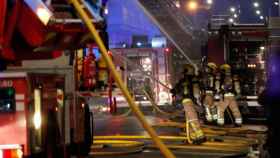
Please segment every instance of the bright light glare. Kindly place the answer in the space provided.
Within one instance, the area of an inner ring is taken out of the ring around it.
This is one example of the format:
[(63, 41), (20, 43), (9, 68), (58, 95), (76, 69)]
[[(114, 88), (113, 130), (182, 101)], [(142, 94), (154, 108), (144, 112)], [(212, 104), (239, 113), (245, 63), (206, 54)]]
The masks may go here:
[(256, 10), (256, 14), (260, 15), (259, 14), (261, 13), (260, 10)]
[(151, 59), (147, 57), (147, 58), (144, 59), (144, 64), (151, 64)]
[(189, 2), (187, 8), (188, 6), (188, 9), (192, 11), (197, 10), (198, 6), (197, 2), (195, 1), (191, 1)]
[(17, 154), (18, 158), (22, 158), (23, 156), (23, 151), (21, 149), (17, 149)]
[(239, 16), (236, 14), (234, 14), (234, 18), (237, 18)]
[(253, 5), (253, 6), (257, 8), (258, 6), (259, 8), (259, 3), (258, 2), (254, 2)]
[(34, 115), (33, 122), (36, 130), (37, 128), (37, 130), (40, 129), (41, 125), (41, 114), (39, 113), (35, 113)]
[(274, 5), (278, 6), (279, 4), (279, 2), (274, 2)]
[(137, 42), (136, 44), (138, 47), (142, 46), (142, 43), (141, 42)]
[(235, 7), (231, 7), (230, 10), (231, 12), (235, 12), (236, 10), (236, 8)]
[(104, 14), (107, 15), (108, 15), (109, 11), (107, 7), (104, 9)]
[(111, 110), (107, 107), (102, 107), (101, 111), (103, 112), (107, 112)]
[(260, 47), (261, 50), (265, 50), (265, 47), (263, 46)]
[(260, 19), (263, 20), (265, 18), (262, 16), (260, 16)]
[(176, 1), (175, 4), (176, 7), (179, 8), (181, 7), (180, 2), (181, 1)]
[(34, 92), (34, 115), (33, 120), (34, 126), (36, 130), (40, 129), (41, 123), (41, 93), (40, 89), (35, 89)]
[(213, 0), (207, 0), (207, 4), (211, 5), (212, 3), (213, 5)]
[(230, 18), (229, 21), (230, 23), (234, 23), (234, 19), (232, 18)]
[(24, 1), (38, 17), (43, 24), (46, 25), (47, 25), (50, 19), (53, 15), (53, 14), (48, 8), (45, 3), (41, 0), (24, 0)]
[(47, 25), (52, 15), (46, 8), (43, 8), (39, 7), (36, 12), (37, 15), (41, 21), (44, 25)]

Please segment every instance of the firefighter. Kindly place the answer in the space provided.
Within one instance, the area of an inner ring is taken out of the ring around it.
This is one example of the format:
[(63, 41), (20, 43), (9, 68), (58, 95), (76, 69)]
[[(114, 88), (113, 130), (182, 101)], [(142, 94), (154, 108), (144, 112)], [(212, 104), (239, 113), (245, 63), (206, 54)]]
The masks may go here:
[(231, 69), (231, 67), (227, 64), (225, 64), (220, 67), (222, 73), (221, 82), (221, 90), (222, 98), (219, 103), (218, 110), (218, 125), (224, 125), (225, 121), (224, 117), (224, 113), (227, 108), (229, 108), (233, 115), (235, 120), (235, 125), (240, 126), (242, 125), (242, 118), (236, 99), (236, 95), (240, 95), (240, 87), (237, 75), (232, 76)]
[(202, 86), (203, 96), (203, 100), (202, 100), (204, 108), (205, 108), (205, 116), (207, 121), (209, 122), (213, 122), (213, 120), (217, 119), (215, 116), (215, 111), (216, 108), (214, 104), (215, 86), (215, 75), (217, 68), (216, 64), (214, 63), (208, 63), (206, 68), (205, 73), (203, 80)]
[(182, 79), (176, 84), (175, 89), (176, 97), (179, 95), (179, 97), (184, 108), (185, 112), (187, 129), (187, 133), (189, 133), (189, 135), (194, 144), (200, 144), (205, 141), (205, 137), (203, 131), (201, 130), (200, 123), (198, 117), (197, 112), (195, 109), (195, 104), (194, 89), (196, 89), (193, 83), (194, 83), (194, 75), (195, 70), (193, 66), (189, 64), (185, 66), (183, 79)]

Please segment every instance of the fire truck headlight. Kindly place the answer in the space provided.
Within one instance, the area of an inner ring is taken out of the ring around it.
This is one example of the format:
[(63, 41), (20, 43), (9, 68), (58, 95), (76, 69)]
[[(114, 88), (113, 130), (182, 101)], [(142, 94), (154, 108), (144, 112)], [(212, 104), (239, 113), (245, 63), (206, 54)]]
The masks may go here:
[(36, 130), (40, 129), (41, 125), (41, 114), (39, 113), (35, 113), (34, 116), (33, 120), (34, 126)]

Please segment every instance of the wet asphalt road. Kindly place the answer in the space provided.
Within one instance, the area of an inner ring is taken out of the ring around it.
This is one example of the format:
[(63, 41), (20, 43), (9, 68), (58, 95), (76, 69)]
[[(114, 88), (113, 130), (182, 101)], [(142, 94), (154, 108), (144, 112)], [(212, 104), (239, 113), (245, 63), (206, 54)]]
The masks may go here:
[[(95, 116), (95, 120), (94, 133), (96, 136), (107, 135), (145, 135), (147, 134), (139, 122), (135, 117), (131, 116), (127, 117), (99, 115), (100, 116)], [(143, 152), (127, 155), (102, 156), (90, 156), (90, 158), (146, 158), (163, 158), (164, 156), (157, 150), (144, 150)], [(181, 151), (177, 150), (172, 152), (178, 157), (176, 158), (208, 158), (225, 157), (221, 155), (217, 156), (217, 151), (216, 153), (204, 152), (204, 153), (192, 151)], [(157, 133), (161, 135), (178, 135), (179, 131), (179, 129), (171, 128), (159, 128), (161, 129), (156, 129)], [(147, 121), (151, 124), (155, 124), (158, 123), (163, 122), (166, 120), (161, 118), (152, 116), (146, 116)]]

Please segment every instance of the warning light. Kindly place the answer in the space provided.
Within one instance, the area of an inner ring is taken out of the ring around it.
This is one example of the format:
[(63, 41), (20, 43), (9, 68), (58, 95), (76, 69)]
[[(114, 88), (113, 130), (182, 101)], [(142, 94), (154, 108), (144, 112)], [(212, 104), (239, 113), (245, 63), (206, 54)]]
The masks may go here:
[(15, 92), (14, 89), (15, 88), (8, 88), (7, 91), (8, 96), (13, 96)]
[(170, 48), (166, 48), (163, 50), (167, 53), (168, 53), (172, 50)]

